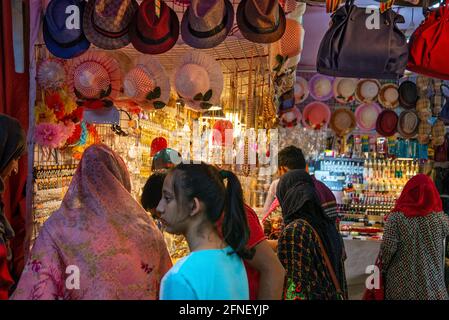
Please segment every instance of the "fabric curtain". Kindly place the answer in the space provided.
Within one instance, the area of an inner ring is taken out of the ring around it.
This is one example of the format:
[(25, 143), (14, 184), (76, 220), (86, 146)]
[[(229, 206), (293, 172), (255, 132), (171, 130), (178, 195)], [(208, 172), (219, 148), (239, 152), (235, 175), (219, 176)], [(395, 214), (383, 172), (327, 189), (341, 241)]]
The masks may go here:
[[(0, 96), (0, 112), (7, 114), (18, 119), (21, 123), (24, 129), (28, 130), (29, 116), (29, 4), (28, 1), (22, 1), (24, 26), (23, 28), (24, 58), (24, 73), (16, 73), (14, 60), (13, 29), (12, 23), (13, 19), (11, 4), (10, 0), (0, 1)], [(24, 267), (24, 244), (28, 235), (25, 225), (26, 217), (26, 194), (25, 190), (27, 175), (27, 160), (24, 156), (20, 161), (19, 174), (10, 178), (6, 186), (6, 190), (3, 196), (3, 202), (5, 206), (6, 216), (10, 222), (16, 234), (15, 238), (11, 241), (11, 247), (13, 254), (13, 262), (11, 266), (11, 273), (13, 278), (17, 281)]]

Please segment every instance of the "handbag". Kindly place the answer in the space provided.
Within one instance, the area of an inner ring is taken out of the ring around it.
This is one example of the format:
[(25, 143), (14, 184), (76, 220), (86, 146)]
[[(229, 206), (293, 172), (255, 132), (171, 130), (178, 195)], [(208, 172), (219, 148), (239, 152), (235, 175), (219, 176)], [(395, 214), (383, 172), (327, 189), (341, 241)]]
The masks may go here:
[(396, 25), (405, 21), (403, 17), (390, 9), (382, 13), (378, 11), (380, 24), (372, 28), (366, 28), (370, 20), (371, 13), (367, 13), (365, 8), (360, 8), (354, 5), (354, 0), (346, 0), (345, 5), (340, 7), (332, 16), (331, 25), (321, 41), (317, 59), (317, 72), (327, 75), (341, 77), (366, 78), (389, 79), (398, 79), (402, 77), (406, 68), (408, 57), (408, 47), (405, 35)]
[(412, 35), (410, 42), (410, 50), (409, 61), (407, 67), (408, 70), (435, 78), (444, 79), (449, 79), (449, 65), (447, 61), (449, 54), (449, 4), (447, 0), (445, 3), (440, 5), (438, 10), (428, 12), (425, 19)]

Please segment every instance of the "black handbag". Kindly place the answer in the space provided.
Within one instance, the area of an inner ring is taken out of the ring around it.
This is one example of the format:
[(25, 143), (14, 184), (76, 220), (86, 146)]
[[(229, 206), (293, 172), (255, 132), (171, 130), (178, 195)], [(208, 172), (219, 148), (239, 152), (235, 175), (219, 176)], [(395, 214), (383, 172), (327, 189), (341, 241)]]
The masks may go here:
[(360, 8), (354, 5), (354, 0), (347, 0), (345, 5), (340, 7), (332, 16), (332, 23), (321, 42), (317, 59), (317, 72), (327, 75), (342, 77), (387, 79), (398, 79), (403, 76), (408, 60), (408, 45), (405, 36), (397, 26), (397, 23), (404, 23), (404, 17), (390, 9), (379, 15), (379, 25), (373, 29), (368, 29), (366, 21), (371, 21), (371, 12), (367, 13), (365, 8)]

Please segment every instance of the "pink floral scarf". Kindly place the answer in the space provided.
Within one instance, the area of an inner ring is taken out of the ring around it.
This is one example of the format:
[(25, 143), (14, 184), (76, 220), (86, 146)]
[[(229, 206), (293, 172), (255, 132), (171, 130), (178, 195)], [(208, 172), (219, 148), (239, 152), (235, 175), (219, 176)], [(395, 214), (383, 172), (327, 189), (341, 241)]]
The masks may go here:
[(94, 145), (85, 151), (69, 189), (59, 209), (44, 224), (36, 241), (29, 259), (12, 299), (86, 299), (90, 300), (129, 299), (158, 299), (160, 281), (172, 265), (162, 234), (144, 210), (133, 198), (130, 193), (131, 186), (128, 172), (122, 159), (105, 145)]

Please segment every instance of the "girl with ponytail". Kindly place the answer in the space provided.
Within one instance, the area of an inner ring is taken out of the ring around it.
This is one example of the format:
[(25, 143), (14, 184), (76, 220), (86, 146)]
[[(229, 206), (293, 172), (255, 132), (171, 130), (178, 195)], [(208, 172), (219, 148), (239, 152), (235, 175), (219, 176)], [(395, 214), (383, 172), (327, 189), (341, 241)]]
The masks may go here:
[(238, 179), (231, 171), (218, 171), (215, 167), (205, 164), (180, 164), (169, 173), (164, 182), (162, 197), (157, 209), (161, 214), (161, 221), (165, 226), (167, 232), (174, 234), (183, 234), (187, 240), (191, 253), (186, 257), (180, 260), (165, 276), (162, 282), (160, 295), (160, 299), (191, 300), (242, 300), (249, 299), (248, 279), (242, 259), (251, 259), (254, 254), (254, 250), (250, 250), (246, 247), (249, 237), (249, 230), (243, 200), (242, 188)]

